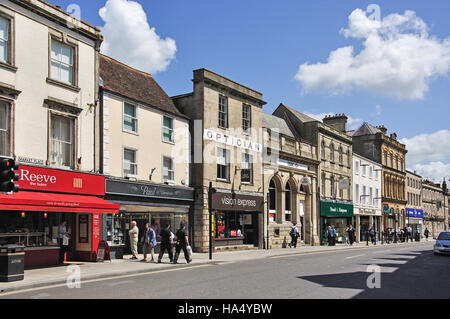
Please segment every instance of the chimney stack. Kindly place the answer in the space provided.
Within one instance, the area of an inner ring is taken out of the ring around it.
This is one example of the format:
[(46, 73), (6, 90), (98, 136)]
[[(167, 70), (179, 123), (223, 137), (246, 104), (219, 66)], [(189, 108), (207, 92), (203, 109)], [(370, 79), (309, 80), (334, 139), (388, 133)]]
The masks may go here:
[(323, 123), (341, 132), (347, 133), (347, 123), (348, 117), (344, 114), (337, 114), (333, 116), (332, 115), (328, 115), (323, 118)]
[(383, 125), (381, 126), (377, 126), (376, 128), (383, 132), (384, 135), (388, 134), (387, 133), (387, 128)]

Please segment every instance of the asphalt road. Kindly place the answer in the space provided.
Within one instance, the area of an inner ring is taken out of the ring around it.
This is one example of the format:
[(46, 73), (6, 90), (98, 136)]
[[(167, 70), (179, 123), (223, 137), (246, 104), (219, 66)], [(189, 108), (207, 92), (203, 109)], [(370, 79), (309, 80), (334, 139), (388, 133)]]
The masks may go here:
[[(450, 256), (434, 256), (432, 252), (432, 242), (428, 244), (414, 244), (394, 246), (379, 246), (369, 249), (361, 249), (286, 256), (224, 264), (208, 265), (200, 265), (180, 269), (175, 266), (171, 269), (143, 275), (131, 275), (115, 278), (107, 278), (81, 282), (81, 288), (70, 289), (66, 286), (46, 287), (1, 295), (0, 298), (27, 299), (99, 299), (103, 298), (148, 299), (297, 299), (309, 298), (316, 299), (380, 298), (384, 299), (397, 298), (407, 299), (414, 298), (432, 299), (437, 298), (450, 299)], [(374, 288), (368, 288), (368, 283)]]

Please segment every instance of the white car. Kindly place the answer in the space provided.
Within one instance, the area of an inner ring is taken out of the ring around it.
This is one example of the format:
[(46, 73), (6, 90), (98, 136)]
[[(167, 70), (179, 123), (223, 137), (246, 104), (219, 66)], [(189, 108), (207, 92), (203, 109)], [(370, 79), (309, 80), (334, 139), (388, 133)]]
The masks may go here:
[(434, 253), (435, 255), (442, 254), (450, 254), (450, 231), (442, 231), (436, 239), (436, 242), (434, 246)]

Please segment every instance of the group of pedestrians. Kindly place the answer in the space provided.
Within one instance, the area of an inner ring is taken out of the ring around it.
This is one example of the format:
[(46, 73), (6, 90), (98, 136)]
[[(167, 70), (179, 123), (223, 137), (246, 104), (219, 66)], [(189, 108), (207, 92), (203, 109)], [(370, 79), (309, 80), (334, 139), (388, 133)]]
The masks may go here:
[[(345, 228), (344, 232), (345, 244), (347, 246), (352, 246), (356, 240), (355, 230), (352, 225), (350, 225)], [(337, 239), (338, 235), (334, 226), (328, 226), (325, 235), (326, 238), (329, 246), (335, 246), (336, 244)]]
[[(181, 251), (182, 250), (187, 263), (192, 262), (192, 251), (190, 246), (185, 224), (183, 221), (175, 235), (172, 232), (170, 223), (167, 223), (164, 228), (161, 229), (160, 234), (161, 241), (160, 250), (157, 263), (161, 263), (164, 255), (167, 250), (170, 262), (176, 264), (178, 263), (178, 259)], [(150, 254), (151, 258), (150, 262), (155, 262), (155, 248), (157, 244), (156, 234), (153, 228), (152, 228), (148, 222), (145, 226), (145, 233), (142, 238), (143, 246), (143, 252), (144, 258), (140, 261), (147, 262), (147, 255)], [(131, 259), (134, 260), (138, 259), (138, 251), (137, 247), (139, 238), (139, 229), (137, 226), (135, 221), (133, 221), (131, 229), (129, 231), (131, 251), (133, 256)], [(173, 244), (175, 241), (175, 255), (173, 251)]]

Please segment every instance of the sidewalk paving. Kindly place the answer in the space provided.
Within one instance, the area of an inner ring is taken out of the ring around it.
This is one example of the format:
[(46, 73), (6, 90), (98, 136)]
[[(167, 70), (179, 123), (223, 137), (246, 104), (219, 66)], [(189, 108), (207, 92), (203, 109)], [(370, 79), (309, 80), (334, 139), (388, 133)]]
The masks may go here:
[(0, 282), (0, 299), (2, 293), (14, 291), (54, 285), (65, 284), (72, 270), (69, 266), (76, 265), (80, 267), (81, 281), (114, 277), (173, 269), (174, 270), (196, 266), (244, 261), (268, 258), (272, 257), (303, 254), (333, 251), (369, 248), (376, 247), (396, 247), (400, 245), (422, 244), (431, 242), (422, 241), (420, 242), (389, 244), (379, 244), (366, 246), (366, 242), (362, 243), (356, 243), (352, 246), (339, 245), (333, 246), (300, 246), (296, 248), (275, 249), (267, 250), (250, 250), (219, 252), (213, 254), (213, 260), (210, 262), (208, 253), (193, 253), (193, 261), (187, 265), (183, 255), (181, 253), (178, 266), (170, 263), (167, 253), (165, 254), (161, 264), (146, 262), (141, 262), (140, 259), (136, 260), (130, 260), (130, 256), (124, 256), (124, 259), (117, 259), (100, 263), (78, 262), (71, 262), (61, 266), (25, 270), (25, 278), (21, 281), (6, 283)]

